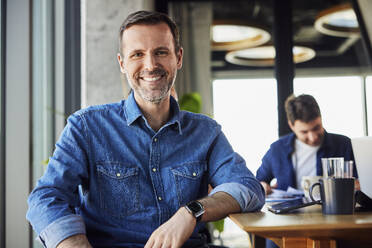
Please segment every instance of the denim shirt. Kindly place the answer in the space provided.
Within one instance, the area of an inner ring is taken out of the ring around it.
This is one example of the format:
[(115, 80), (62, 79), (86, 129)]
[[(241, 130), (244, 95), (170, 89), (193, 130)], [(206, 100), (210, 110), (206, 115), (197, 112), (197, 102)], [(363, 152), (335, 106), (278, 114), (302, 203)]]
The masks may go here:
[[(209, 183), (214, 189), (211, 194), (221, 191), (226, 192), (236, 199), (243, 211), (257, 211), (264, 205), (264, 192), (260, 184), (246, 166), (245, 162), (232, 148), (216, 122), (207, 116), (180, 111), (177, 102), (171, 97), (170, 120), (155, 133), (149, 125), (137, 105), (132, 92), (127, 101), (111, 104), (91, 107), (77, 112), (69, 117), (68, 122), (56, 146), (45, 173), (29, 196), (27, 218), (39, 236), (40, 241), (47, 247), (54, 247), (65, 238), (75, 234), (86, 234), (93, 247), (143, 247), (154, 230), (169, 219), (178, 209), (190, 201), (207, 196)], [(188, 242), (200, 239), (198, 232), (204, 224), (199, 222)]]
[[(294, 142), (297, 136), (293, 133), (291, 133), (282, 137), (271, 145), (270, 148), (263, 158), (262, 163), (257, 172), (256, 178), (260, 181), (264, 181), (268, 183), (274, 178), (277, 178), (277, 189), (286, 190), (290, 186), (295, 188), (297, 187), (294, 167), (292, 161), (291, 156), (294, 151)], [(316, 175), (321, 176), (323, 173), (321, 162), (321, 158), (334, 157), (344, 157), (345, 160), (354, 160), (353, 152), (350, 138), (339, 134), (327, 133), (325, 130), (324, 139), (321, 146), (317, 152), (316, 163)], [(358, 176), (356, 167), (354, 162), (353, 175), (357, 178)]]

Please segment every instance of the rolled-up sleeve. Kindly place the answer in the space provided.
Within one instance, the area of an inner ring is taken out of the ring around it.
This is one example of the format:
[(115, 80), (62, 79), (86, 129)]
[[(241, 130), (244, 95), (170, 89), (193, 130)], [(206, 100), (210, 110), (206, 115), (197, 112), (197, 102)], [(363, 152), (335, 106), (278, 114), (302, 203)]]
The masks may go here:
[(262, 208), (263, 205), (265, 201), (264, 197), (264, 193), (262, 194), (257, 194), (251, 190), (247, 187), (239, 183), (226, 183), (219, 185), (210, 192), (210, 196), (218, 192), (222, 192), (227, 193), (233, 197), (239, 204), (242, 212), (247, 212), (256, 211)]
[(45, 173), (38, 181), (36, 186), (29, 196), (28, 201), (29, 206), (26, 217), (31, 224), (33, 228), (39, 236), (38, 238), (45, 247), (54, 247), (60, 242), (70, 236), (85, 233), (85, 228), (83, 218), (75, 213), (75, 208), (80, 207), (80, 200), (78, 192), (78, 188), (88, 176), (87, 161), (87, 153), (88, 147), (83, 130), (83, 125), (81, 119), (78, 115), (72, 115), (69, 119), (67, 124), (57, 144), (53, 155), (50, 159), (48, 166)]
[(69, 215), (58, 219), (47, 226), (40, 234), (38, 238), (43, 245), (48, 248), (53, 248), (57, 246), (60, 242), (69, 237), (74, 235), (81, 234), (86, 234), (84, 221), (81, 216), (77, 215)]

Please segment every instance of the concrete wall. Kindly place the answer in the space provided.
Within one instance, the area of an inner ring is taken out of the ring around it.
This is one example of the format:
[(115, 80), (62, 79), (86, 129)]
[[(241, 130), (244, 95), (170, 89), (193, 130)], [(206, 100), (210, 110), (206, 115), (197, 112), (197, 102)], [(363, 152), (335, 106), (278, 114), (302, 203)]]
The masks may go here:
[(153, 0), (82, 0), (82, 107), (118, 101), (126, 97), (129, 88), (124, 77), (120, 72), (117, 61), (118, 43), (118, 31), (121, 24), (129, 13), (139, 10), (153, 10)]

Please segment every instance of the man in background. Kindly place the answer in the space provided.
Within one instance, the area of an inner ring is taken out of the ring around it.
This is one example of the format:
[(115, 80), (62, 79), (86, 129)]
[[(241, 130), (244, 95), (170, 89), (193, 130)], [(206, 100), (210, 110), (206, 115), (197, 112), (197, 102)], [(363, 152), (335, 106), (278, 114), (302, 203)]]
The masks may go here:
[[(256, 177), (264, 187), (266, 194), (270, 194), (272, 190), (270, 183), (272, 179), (276, 178), (276, 183), (274, 187), (285, 191), (289, 187), (301, 189), (301, 181), (303, 176), (320, 176), (323, 174), (321, 162), (321, 158), (336, 157), (344, 157), (345, 160), (354, 160), (350, 138), (339, 134), (327, 133), (323, 127), (320, 109), (315, 99), (310, 95), (303, 94), (298, 96), (291, 95), (286, 99), (285, 108), (289, 126), (293, 132), (282, 137), (271, 145), (269, 150), (263, 157), (261, 165), (257, 171)], [(354, 163), (353, 173), (357, 178), (357, 171)], [(359, 181), (355, 187), (359, 190)]]
[[(303, 94), (298, 96), (291, 95), (286, 100), (285, 105), (285, 109), (289, 126), (293, 132), (282, 137), (271, 145), (269, 149), (262, 159), (262, 163), (257, 172), (256, 177), (261, 183), (265, 190), (266, 195), (272, 193), (272, 187), (282, 190), (286, 190), (290, 187), (300, 189), (301, 191), (301, 181), (303, 176), (320, 176), (323, 174), (321, 162), (321, 158), (336, 157), (344, 157), (345, 160), (354, 160), (354, 157), (351, 144), (351, 140), (347, 137), (339, 134), (327, 133), (323, 127), (320, 109), (315, 99), (310, 95)], [(275, 243), (270, 240), (266, 239), (266, 248), (272, 248), (277, 247)], [(355, 162), (353, 170), (355, 178), (357, 176)], [(270, 182), (275, 178), (276, 180), (275, 184), (271, 187)], [(356, 180), (356, 189), (360, 189), (358, 180)]]
[[(45, 173), (29, 197), (27, 217), (38, 235), (39, 240), (47, 247), (69, 248), (76, 247), (143, 247), (148, 248), (173, 247), (209, 247), (204, 237), (198, 232), (204, 228), (206, 222), (221, 219), (231, 213), (260, 210), (264, 203), (264, 189), (247, 168), (244, 160), (234, 151), (221, 130), (221, 126), (209, 117), (180, 110), (176, 100), (169, 95), (178, 71), (182, 67), (183, 50), (179, 42), (178, 30), (174, 22), (166, 15), (154, 12), (139, 11), (129, 15), (120, 28), (119, 37), (120, 52), (117, 57), (121, 71), (127, 78), (132, 91), (127, 100), (116, 103), (96, 106), (81, 110), (70, 116)], [(214, 189), (207, 194), (209, 183)]]

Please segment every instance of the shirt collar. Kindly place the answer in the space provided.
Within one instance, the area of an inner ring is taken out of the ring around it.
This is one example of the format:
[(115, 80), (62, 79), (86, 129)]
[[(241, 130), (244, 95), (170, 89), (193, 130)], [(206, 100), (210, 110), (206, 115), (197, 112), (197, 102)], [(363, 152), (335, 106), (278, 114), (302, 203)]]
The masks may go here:
[[(129, 95), (127, 100), (125, 102), (124, 107), (124, 111), (126, 114), (127, 121), (127, 125), (129, 126), (135, 122), (138, 118), (143, 116), (143, 115), (135, 100), (133, 89), (130, 95)], [(171, 115), (169, 121), (163, 126), (174, 125), (177, 129), (180, 135), (181, 133), (182, 135), (182, 130), (180, 122), (180, 111), (179, 106), (176, 100), (171, 96), (170, 99), (170, 113)]]
[(291, 134), (290, 132), (288, 139), (286, 139), (284, 144), (289, 148), (293, 148), (294, 143), (296, 136), (293, 132)]
[(124, 107), (124, 111), (126, 115), (127, 121), (127, 123), (128, 127), (130, 125), (141, 116), (143, 115), (138, 106), (135, 100), (133, 89), (132, 91), (125, 102)]
[(329, 139), (328, 138), (328, 134), (324, 128), (324, 132), (323, 141), (320, 148), (323, 149), (327, 147), (333, 146), (332, 145)]
[(177, 128), (180, 135), (182, 134), (181, 120), (180, 109), (177, 101), (171, 96), (170, 99), (170, 106), (171, 116), (169, 121), (168, 122), (169, 125), (174, 125), (175, 129)]

